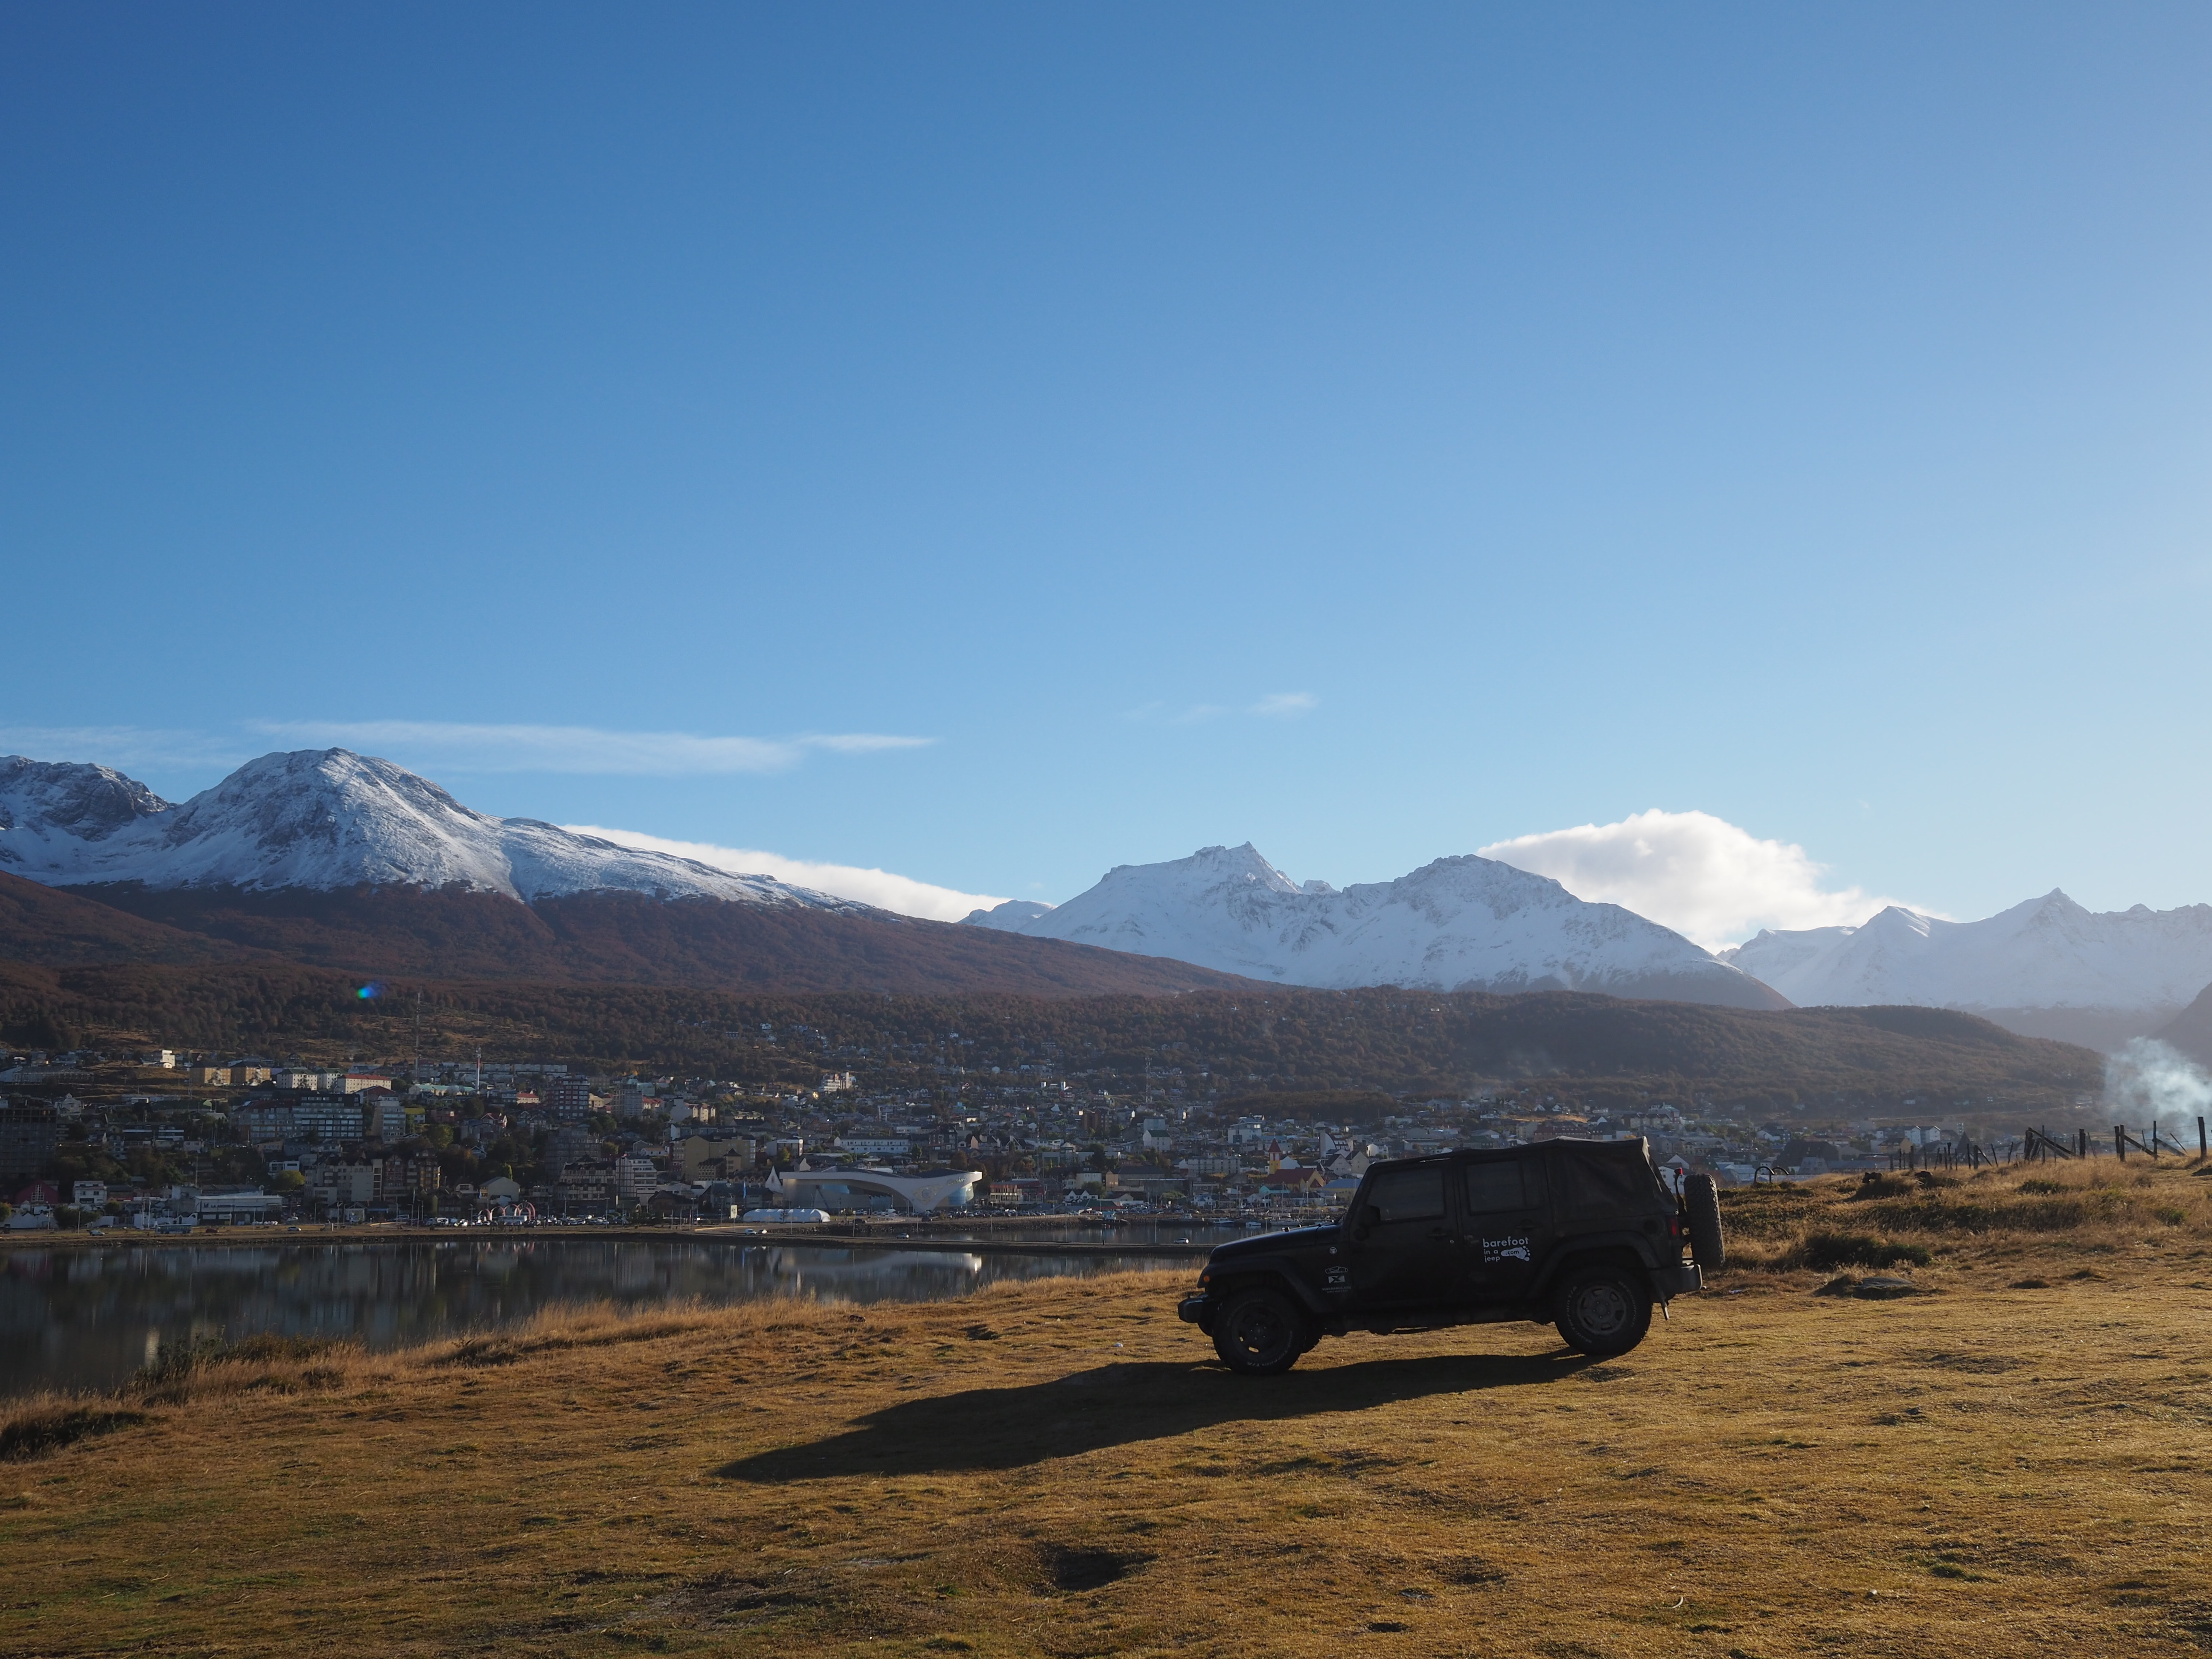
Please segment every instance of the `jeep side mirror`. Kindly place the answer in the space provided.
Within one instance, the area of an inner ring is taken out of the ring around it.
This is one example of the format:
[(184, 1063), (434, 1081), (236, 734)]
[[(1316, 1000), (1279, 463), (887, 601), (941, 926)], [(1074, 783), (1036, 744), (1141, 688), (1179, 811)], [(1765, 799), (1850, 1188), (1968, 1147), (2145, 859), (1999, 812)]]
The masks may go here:
[(1370, 1229), (1382, 1224), (1383, 1218), (1380, 1206), (1370, 1204), (1359, 1207), (1353, 1218), (1354, 1237), (1364, 1239)]

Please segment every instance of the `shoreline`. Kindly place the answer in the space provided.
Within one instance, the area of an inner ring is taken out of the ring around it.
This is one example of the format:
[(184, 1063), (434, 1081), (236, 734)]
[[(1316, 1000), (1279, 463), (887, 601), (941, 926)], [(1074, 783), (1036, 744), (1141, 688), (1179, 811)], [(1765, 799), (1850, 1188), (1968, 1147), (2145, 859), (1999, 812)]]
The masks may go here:
[[(1179, 1243), (1080, 1238), (1065, 1240), (963, 1238), (944, 1231), (904, 1236), (845, 1231), (814, 1224), (770, 1226), (720, 1224), (694, 1227), (644, 1227), (438, 1229), (386, 1224), (342, 1228), (302, 1227), (298, 1231), (228, 1228), (204, 1233), (40, 1231), (0, 1236), (0, 1260), (25, 1250), (80, 1253), (125, 1249), (234, 1249), (486, 1243), (550, 1243), (596, 1242), (720, 1243), (743, 1248), (777, 1245), (826, 1249), (847, 1249), (1011, 1255), (1127, 1256), (1188, 1260), (1206, 1255), (1219, 1239)], [(1224, 1237), (1251, 1237), (1240, 1231)]]

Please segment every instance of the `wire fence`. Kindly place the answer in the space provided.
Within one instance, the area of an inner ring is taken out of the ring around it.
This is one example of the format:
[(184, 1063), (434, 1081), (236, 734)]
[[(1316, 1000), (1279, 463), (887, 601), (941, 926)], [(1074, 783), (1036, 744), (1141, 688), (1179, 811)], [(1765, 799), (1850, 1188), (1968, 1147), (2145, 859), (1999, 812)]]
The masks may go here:
[[(2101, 1139), (2094, 1139), (2087, 1128), (2078, 1128), (2069, 1134), (2054, 1133), (2042, 1127), (2029, 1127), (2014, 1140), (1994, 1146), (1967, 1138), (1927, 1146), (1907, 1146), (1887, 1155), (1891, 1170), (1978, 1169), (2015, 1163), (2083, 1161), (2105, 1155)], [(2155, 1163), (2168, 1154), (2185, 1160), (2190, 1156), (2185, 1144), (2152, 1123), (2138, 1133), (2124, 1125), (2113, 1126), (2111, 1155), (2124, 1164), (2132, 1152)], [(2208, 1138), (2206, 1117), (2197, 1117), (2197, 1162), (2212, 1161), (2212, 1138)]]

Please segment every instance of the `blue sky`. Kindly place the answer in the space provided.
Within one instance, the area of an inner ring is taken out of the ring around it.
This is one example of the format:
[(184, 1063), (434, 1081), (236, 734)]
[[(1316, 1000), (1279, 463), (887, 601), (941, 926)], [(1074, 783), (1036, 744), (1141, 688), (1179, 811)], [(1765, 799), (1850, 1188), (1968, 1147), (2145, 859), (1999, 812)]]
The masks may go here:
[(2212, 901), (2204, 738), (2212, 370), (2212, 14), (2199, 7), (301, 7), (0, 8), (0, 551), (10, 621), (0, 748), (114, 763), (179, 796), (264, 750), (343, 740), (422, 769), (480, 808), (888, 870), (971, 892), (1065, 899), (1109, 867), (1251, 839), (1296, 878), (1384, 879), (1439, 855), (1659, 809), (1802, 848), (1822, 888), (1978, 916), (2058, 884), (2097, 908)]

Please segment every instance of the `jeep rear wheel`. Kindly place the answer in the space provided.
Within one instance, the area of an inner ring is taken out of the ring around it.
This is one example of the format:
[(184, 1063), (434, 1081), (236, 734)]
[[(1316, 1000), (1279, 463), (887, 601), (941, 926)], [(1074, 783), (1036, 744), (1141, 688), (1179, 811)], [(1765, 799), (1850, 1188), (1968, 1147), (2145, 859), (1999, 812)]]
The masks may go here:
[(1308, 1346), (1305, 1316), (1281, 1292), (1263, 1286), (1239, 1291), (1230, 1298), (1213, 1321), (1213, 1342), (1218, 1357), (1231, 1370), (1246, 1375), (1268, 1376), (1287, 1371)]
[(1560, 1286), (1553, 1304), (1560, 1336), (1571, 1346), (1595, 1358), (1626, 1353), (1638, 1345), (1648, 1332), (1653, 1301), (1644, 1275), (1620, 1267), (1599, 1265), (1571, 1272)]

